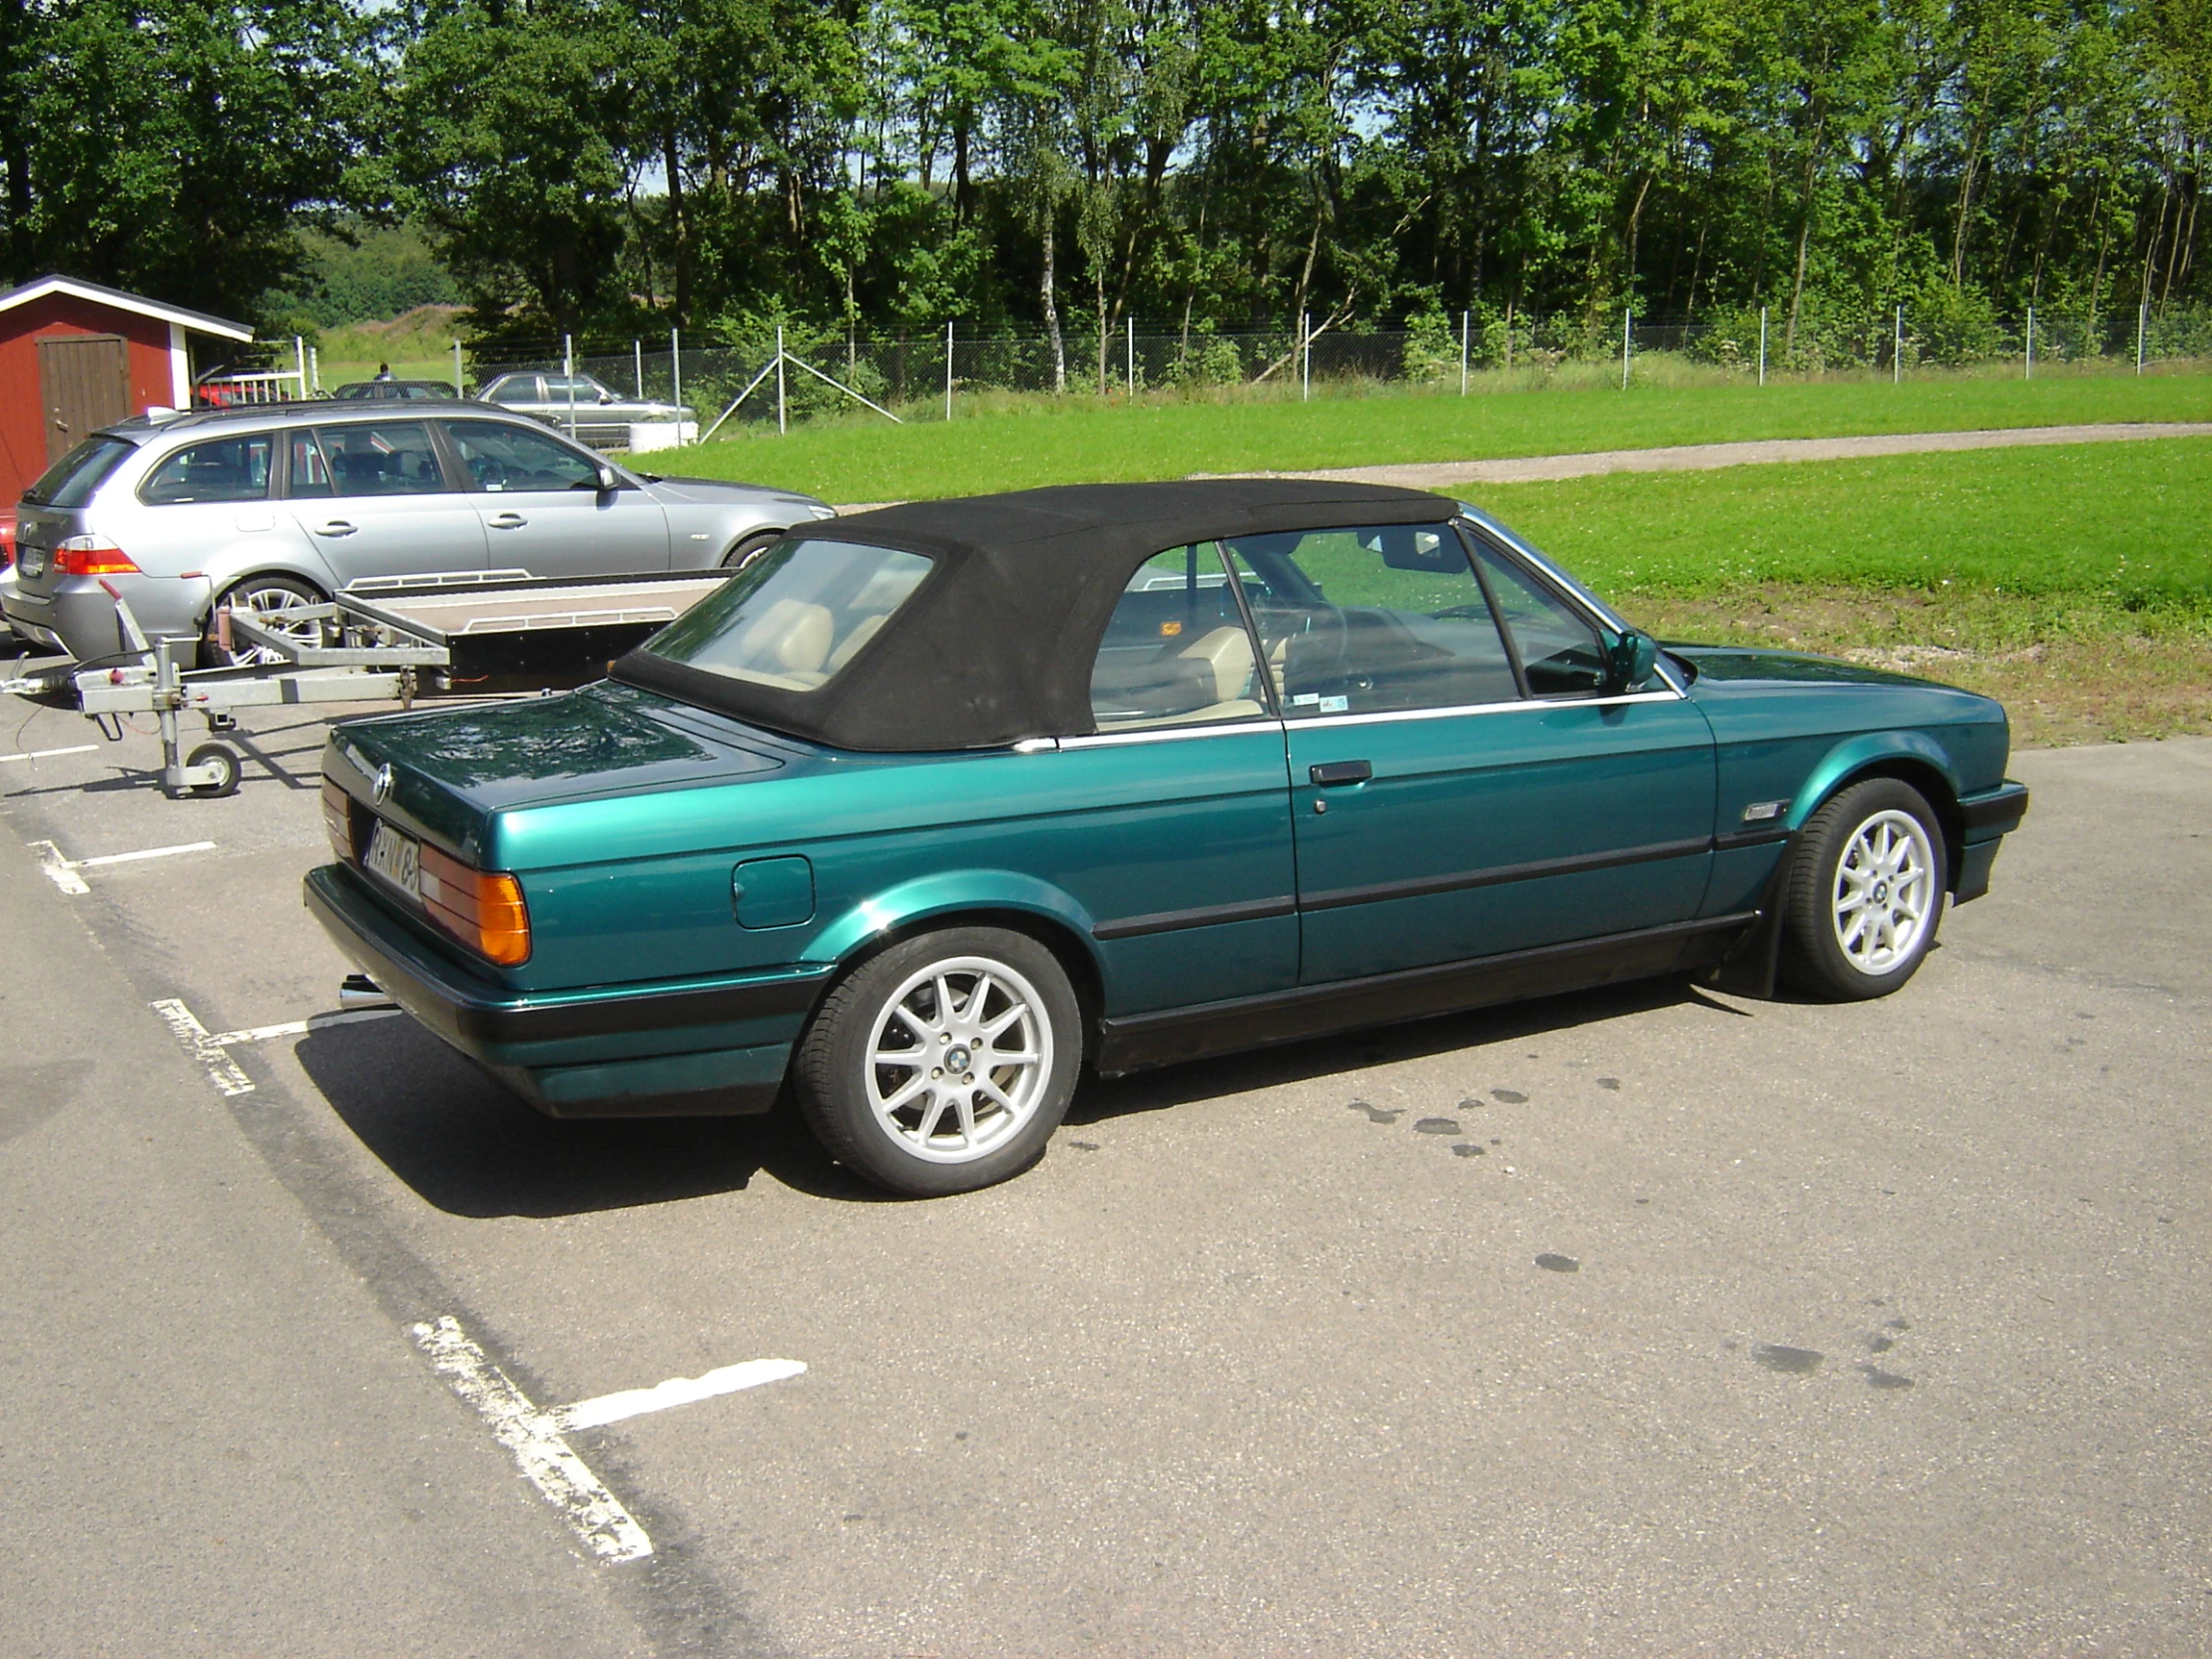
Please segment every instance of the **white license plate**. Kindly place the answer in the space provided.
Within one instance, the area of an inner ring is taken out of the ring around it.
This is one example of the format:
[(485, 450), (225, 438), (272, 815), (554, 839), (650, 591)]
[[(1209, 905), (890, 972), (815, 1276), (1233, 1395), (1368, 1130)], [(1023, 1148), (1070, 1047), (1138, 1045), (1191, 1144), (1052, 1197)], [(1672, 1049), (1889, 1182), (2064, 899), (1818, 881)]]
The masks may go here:
[(419, 842), (383, 822), (377, 822), (365, 857), (366, 867), (414, 899), (420, 899)]

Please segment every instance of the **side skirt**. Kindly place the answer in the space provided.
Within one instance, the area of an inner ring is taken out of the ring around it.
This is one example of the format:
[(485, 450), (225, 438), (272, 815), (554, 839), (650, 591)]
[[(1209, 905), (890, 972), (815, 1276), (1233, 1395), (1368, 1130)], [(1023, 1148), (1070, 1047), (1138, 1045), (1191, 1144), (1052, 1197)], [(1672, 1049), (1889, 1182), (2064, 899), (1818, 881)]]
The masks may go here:
[(1107, 1076), (1235, 1051), (1709, 966), (1762, 918), (1752, 911), (1613, 935), (1263, 995), (1101, 1021), (1097, 1070)]

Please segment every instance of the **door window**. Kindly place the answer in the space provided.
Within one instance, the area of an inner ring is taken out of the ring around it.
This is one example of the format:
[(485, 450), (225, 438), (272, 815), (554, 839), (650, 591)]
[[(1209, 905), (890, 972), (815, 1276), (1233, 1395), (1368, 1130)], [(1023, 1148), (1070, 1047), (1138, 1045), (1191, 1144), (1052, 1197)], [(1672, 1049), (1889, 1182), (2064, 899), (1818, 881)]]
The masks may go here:
[(1470, 706), (1517, 700), (1520, 693), (1491, 611), (1455, 531), (1445, 523), (1333, 529), (1236, 538), (1224, 543), (1250, 602), (1281, 704), (1288, 719)]
[(1515, 648), (1532, 697), (1591, 696), (1608, 690), (1611, 677), (1598, 631), (1571, 606), (1493, 548), (1476, 541), (1476, 554)]
[(496, 381), (483, 393), (487, 400), (507, 404), (524, 404), (541, 401), (538, 376), (530, 375), (509, 375)]
[(158, 463), (139, 488), (140, 500), (150, 505), (245, 501), (265, 498), (269, 493), (273, 434), (262, 432), (209, 441), (179, 449)]
[(330, 468), (311, 430), (301, 429), (290, 433), (286, 490), (287, 497), (328, 497), (334, 493)]
[(1266, 714), (1251, 635), (1241, 615), (1219, 547), (1210, 543), (1171, 549), (1145, 562), (1132, 576), (1109, 621), (1094, 663), (1091, 682), (1094, 718), (1100, 732), (1253, 719)]
[(443, 493), (448, 487), (426, 423), (418, 422), (385, 422), (320, 428), (316, 434), (327, 466), (334, 494), (346, 497)]
[(489, 492), (598, 488), (598, 463), (543, 434), (486, 421), (452, 422), (446, 427), (474, 489)]

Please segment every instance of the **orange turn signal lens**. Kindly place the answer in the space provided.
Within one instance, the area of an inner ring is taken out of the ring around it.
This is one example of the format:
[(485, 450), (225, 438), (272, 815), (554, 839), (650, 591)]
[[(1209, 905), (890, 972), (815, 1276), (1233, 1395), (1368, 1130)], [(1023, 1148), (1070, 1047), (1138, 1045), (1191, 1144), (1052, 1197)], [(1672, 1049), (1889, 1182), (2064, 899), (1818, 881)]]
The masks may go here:
[(510, 874), (476, 870), (426, 844), (420, 848), (420, 887), (426, 914), (465, 945), (498, 965), (515, 966), (527, 960), (532, 949), (526, 903), (517, 878)]

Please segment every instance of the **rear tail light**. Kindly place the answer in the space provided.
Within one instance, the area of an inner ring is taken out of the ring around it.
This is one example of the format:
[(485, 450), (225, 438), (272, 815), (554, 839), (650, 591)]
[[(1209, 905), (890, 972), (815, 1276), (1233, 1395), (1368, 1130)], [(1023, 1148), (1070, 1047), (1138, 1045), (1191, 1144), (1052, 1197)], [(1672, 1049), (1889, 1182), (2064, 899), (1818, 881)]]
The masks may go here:
[(322, 815), (331, 849), (341, 861), (355, 862), (355, 851), (352, 834), (350, 799), (341, 787), (328, 779), (323, 779), (320, 792)]
[(54, 549), (53, 569), (56, 574), (68, 576), (97, 576), (119, 574), (140, 574), (139, 567), (121, 548), (106, 538), (95, 535), (79, 535), (62, 540)]
[(502, 966), (516, 966), (527, 960), (531, 950), (529, 919), (519, 881), (512, 874), (478, 871), (424, 843), (420, 850), (420, 887), (427, 916), (475, 952)]

